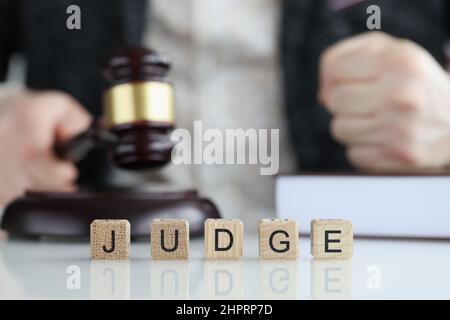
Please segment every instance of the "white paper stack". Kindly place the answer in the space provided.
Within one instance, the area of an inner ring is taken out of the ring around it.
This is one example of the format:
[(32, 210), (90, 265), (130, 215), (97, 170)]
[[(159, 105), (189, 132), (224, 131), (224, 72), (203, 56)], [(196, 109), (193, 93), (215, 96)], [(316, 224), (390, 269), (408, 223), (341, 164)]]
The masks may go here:
[(282, 218), (292, 218), (298, 221), (301, 233), (310, 234), (310, 220), (321, 218), (337, 218), (350, 220), (353, 225), (355, 235), (370, 236), (429, 238), (450, 238), (450, 176), (431, 175), (409, 176), (349, 175), (281, 175), (276, 178), (276, 199), (277, 215)]

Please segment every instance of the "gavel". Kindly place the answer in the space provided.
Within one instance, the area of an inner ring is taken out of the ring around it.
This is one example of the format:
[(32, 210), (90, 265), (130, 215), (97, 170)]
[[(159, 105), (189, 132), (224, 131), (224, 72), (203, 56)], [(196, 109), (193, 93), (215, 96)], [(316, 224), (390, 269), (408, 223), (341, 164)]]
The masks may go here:
[[(117, 53), (108, 62), (104, 70), (104, 76), (110, 86), (104, 91), (103, 114), (100, 121), (95, 121), (88, 130), (69, 140), (58, 143), (54, 148), (55, 152), (59, 157), (77, 162), (93, 147), (103, 145), (108, 148), (113, 162), (119, 167), (133, 170), (159, 168), (170, 162), (174, 145), (169, 136), (174, 127), (174, 88), (167, 78), (170, 62), (168, 57), (161, 53), (153, 50), (141, 48), (130, 48)], [(4, 211), (0, 227), (11, 235), (20, 236), (89, 236), (90, 225), (94, 219), (128, 219), (133, 225), (131, 237), (149, 237), (149, 221), (156, 218), (185, 219), (189, 220), (191, 237), (203, 235), (203, 220), (220, 218), (219, 211), (212, 201), (198, 195), (197, 190), (169, 189), (160, 190), (117, 190), (113, 188), (81, 190), (69, 193), (38, 192), (30, 193), (10, 203)]]
[(133, 170), (148, 169), (161, 167), (170, 162), (171, 154), (174, 144), (170, 139), (170, 134), (174, 127), (174, 92), (173, 85), (168, 81), (167, 76), (170, 66), (170, 60), (168, 56), (155, 50), (143, 48), (129, 48), (118, 52), (112, 56), (104, 70), (104, 77), (109, 83), (109, 87), (104, 94), (103, 105), (103, 117), (92, 124), (88, 130), (69, 140), (58, 143), (55, 147), (55, 153), (61, 158), (76, 162), (82, 159), (89, 150), (97, 146), (106, 146), (109, 150), (112, 160), (118, 167)]

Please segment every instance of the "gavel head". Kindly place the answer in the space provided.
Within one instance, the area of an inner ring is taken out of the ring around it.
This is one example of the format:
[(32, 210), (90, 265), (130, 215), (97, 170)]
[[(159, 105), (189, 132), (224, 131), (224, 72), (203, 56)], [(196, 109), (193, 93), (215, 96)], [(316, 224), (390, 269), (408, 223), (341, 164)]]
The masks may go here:
[(156, 168), (163, 166), (171, 161), (171, 152), (174, 145), (170, 138), (170, 133), (174, 126), (174, 93), (173, 86), (166, 78), (170, 65), (169, 58), (161, 53), (153, 50), (142, 48), (129, 48), (114, 55), (108, 62), (104, 74), (110, 85), (104, 96), (104, 120), (108, 130), (117, 136), (119, 142), (111, 149), (113, 161), (120, 167), (133, 170)]

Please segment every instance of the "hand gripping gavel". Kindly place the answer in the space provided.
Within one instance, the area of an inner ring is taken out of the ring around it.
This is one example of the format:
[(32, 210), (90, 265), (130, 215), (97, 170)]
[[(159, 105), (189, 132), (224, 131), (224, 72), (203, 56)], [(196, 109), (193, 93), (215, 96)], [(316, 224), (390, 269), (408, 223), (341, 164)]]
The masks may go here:
[(166, 78), (170, 66), (169, 58), (161, 53), (150, 49), (140, 48), (130, 48), (117, 53), (109, 60), (103, 75), (110, 84), (104, 95), (103, 114), (102, 121), (95, 121), (88, 130), (68, 141), (60, 143), (55, 146), (55, 151), (58, 156), (75, 162), (81, 160), (90, 149), (99, 145), (106, 145), (110, 152), (113, 162), (121, 168), (134, 170), (155, 168), (163, 166), (171, 161), (171, 153), (174, 145), (170, 138), (170, 133), (174, 127), (174, 90), (172, 85)]

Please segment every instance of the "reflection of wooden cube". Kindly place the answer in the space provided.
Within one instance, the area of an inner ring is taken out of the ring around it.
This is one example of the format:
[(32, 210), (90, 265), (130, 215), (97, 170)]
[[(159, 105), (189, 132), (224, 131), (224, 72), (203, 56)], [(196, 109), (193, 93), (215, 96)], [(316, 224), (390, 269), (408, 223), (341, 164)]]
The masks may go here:
[(298, 225), (296, 221), (289, 219), (261, 219), (259, 227), (259, 254), (262, 259), (294, 259), (298, 257), (298, 240), (299, 236)]
[(148, 286), (150, 293), (150, 300), (188, 300), (190, 292), (190, 281), (189, 277), (190, 261), (186, 260), (153, 260), (150, 265), (149, 272), (150, 282)]
[(128, 220), (94, 220), (90, 226), (90, 235), (91, 255), (92, 259), (126, 259), (129, 257), (130, 245), (130, 224)]
[(109, 260), (92, 260), (90, 267), (90, 300), (126, 300), (130, 299), (130, 261), (126, 260), (117, 260), (113, 261)]
[(237, 260), (208, 260), (204, 262), (204, 270), (206, 293), (206, 299), (211, 300), (240, 300), (244, 299), (244, 293), (245, 281), (243, 266), (244, 262)]
[(154, 219), (151, 228), (151, 256), (155, 259), (179, 260), (188, 259), (189, 253), (189, 225), (187, 220), (183, 219)]
[(324, 260), (316, 259), (311, 259), (311, 298), (319, 300), (347, 300), (352, 299), (352, 261), (348, 259), (328, 259)]
[(299, 266), (298, 261), (290, 259), (292, 260), (261, 260), (259, 264), (260, 268), (259, 277), (259, 295), (258, 299), (267, 300), (290, 300), (299, 299), (300, 284), (298, 280)]
[(315, 258), (322, 259), (343, 259), (352, 257), (353, 249), (353, 234), (351, 222), (344, 220), (313, 220), (311, 223), (311, 253)]
[(205, 244), (205, 255), (207, 259), (240, 259), (243, 253), (243, 223), (238, 219), (207, 219), (204, 224)]

